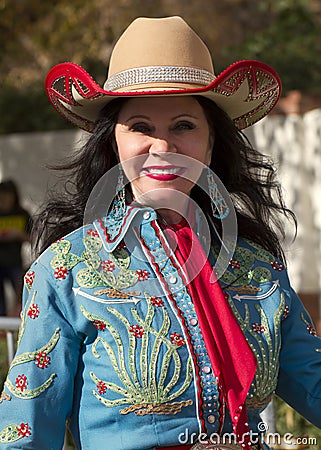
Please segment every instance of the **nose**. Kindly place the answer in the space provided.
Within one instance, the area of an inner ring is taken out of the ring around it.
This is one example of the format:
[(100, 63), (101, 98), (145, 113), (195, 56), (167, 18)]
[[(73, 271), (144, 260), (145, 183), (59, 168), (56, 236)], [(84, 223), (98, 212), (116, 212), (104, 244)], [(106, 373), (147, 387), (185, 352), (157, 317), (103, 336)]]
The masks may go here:
[(168, 153), (169, 152), (174, 153), (178, 152), (175, 145), (169, 138), (164, 136), (165, 137), (154, 137), (152, 142), (150, 146), (150, 154)]

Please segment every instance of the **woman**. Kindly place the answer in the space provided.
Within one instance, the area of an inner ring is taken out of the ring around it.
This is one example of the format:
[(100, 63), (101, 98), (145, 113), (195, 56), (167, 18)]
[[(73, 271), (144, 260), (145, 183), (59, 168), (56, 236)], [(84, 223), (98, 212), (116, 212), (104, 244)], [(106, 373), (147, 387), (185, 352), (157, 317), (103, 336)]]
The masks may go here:
[(66, 63), (54, 67), (47, 76), (48, 95), (55, 108), (68, 120), (92, 133), (82, 151), (64, 167), (72, 184), (64, 199), (53, 199), (38, 221), (38, 247), (42, 252), (25, 277), (24, 307), (17, 354), (10, 368), (2, 396), (0, 448), (61, 449), (67, 420), (77, 448), (144, 449), (167, 448), (262, 448), (260, 414), (275, 392), (320, 428), (320, 393), (321, 343), (304, 308), (289, 284), (278, 236), (278, 213), (286, 213), (272, 168), (244, 139), (240, 131), (265, 116), (277, 102), (280, 91), (279, 78), (270, 67), (255, 61), (242, 61), (231, 66), (215, 79), (210, 55), (204, 43), (180, 17), (161, 19), (137, 18), (120, 37), (111, 57), (108, 78), (102, 90), (81, 67)]

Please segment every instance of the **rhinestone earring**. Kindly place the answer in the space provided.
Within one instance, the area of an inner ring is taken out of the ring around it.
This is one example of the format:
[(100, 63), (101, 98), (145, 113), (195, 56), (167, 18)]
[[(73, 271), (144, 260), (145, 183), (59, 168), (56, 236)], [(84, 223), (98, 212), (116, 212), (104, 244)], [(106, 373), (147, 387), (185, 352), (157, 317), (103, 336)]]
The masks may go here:
[(207, 173), (207, 178), (209, 191), (209, 195), (211, 200), (211, 205), (213, 214), (215, 218), (222, 220), (228, 216), (230, 210), (220, 192), (215, 181), (213, 173), (209, 167)]
[(114, 198), (112, 208), (110, 214), (115, 220), (121, 219), (125, 214), (126, 206), (125, 197), (125, 193), (124, 178), (123, 171), (121, 166), (119, 166), (119, 172), (117, 184), (116, 189), (116, 194)]

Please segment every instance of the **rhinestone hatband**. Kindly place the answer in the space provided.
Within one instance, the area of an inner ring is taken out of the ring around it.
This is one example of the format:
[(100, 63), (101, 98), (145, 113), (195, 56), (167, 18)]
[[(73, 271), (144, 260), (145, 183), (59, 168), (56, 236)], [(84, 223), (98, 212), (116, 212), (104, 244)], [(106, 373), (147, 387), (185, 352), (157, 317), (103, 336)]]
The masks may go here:
[(175, 66), (149, 66), (130, 69), (112, 75), (104, 84), (104, 89), (108, 91), (113, 91), (127, 87), (139, 84), (166, 82), (174, 82), (198, 84), (206, 86), (216, 78), (212, 73), (202, 69), (189, 67)]

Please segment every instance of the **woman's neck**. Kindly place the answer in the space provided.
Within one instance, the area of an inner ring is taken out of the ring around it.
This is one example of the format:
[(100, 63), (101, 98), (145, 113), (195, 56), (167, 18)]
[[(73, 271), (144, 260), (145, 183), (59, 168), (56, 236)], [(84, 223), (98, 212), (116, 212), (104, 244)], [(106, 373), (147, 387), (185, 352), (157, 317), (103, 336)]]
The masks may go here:
[(176, 211), (168, 209), (158, 209), (157, 211), (159, 215), (161, 220), (167, 225), (176, 224), (180, 222), (181, 222), (184, 217), (185, 216)]

